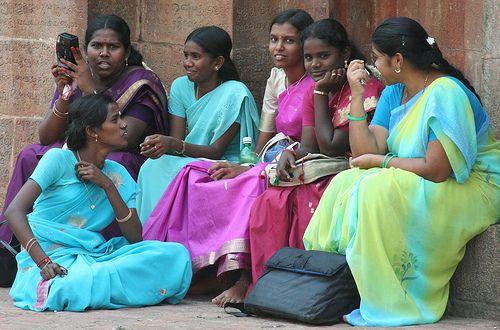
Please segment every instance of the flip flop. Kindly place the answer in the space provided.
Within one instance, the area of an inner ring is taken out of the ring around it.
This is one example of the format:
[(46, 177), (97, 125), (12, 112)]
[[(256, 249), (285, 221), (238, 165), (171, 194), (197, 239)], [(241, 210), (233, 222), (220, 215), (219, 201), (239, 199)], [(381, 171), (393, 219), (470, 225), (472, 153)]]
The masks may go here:
[[(249, 317), (253, 315), (245, 311), (244, 304), (243, 302), (239, 303), (235, 303), (227, 302), (223, 306), (225, 313), (238, 317)], [(234, 310), (230, 310), (232, 309), (236, 309), (236, 311)]]

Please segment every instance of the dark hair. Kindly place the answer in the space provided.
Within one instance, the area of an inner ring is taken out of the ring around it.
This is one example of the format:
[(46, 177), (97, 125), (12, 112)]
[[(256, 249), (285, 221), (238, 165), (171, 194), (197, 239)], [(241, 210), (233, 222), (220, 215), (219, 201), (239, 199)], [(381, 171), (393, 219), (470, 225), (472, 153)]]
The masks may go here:
[(349, 61), (356, 59), (365, 60), (365, 56), (361, 53), (357, 47), (349, 38), (346, 30), (341, 23), (334, 19), (322, 19), (312, 24), (305, 29), (302, 34), (302, 45), (308, 39), (319, 39), (324, 41), (331, 46), (337, 48), (340, 52), (347, 48), (350, 48), (350, 56)]
[(450, 64), (443, 56), (441, 51), (435, 41), (432, 45), (426, 40), (429, 36), (423, 27), (416, 21), (407, 17), (394, 17), (386, 20), (375, 29), (372, 36), (372, 40), (374, 45), (377, 50), (389, 56), (393, 56), (397, 53), (401, 53), (405, 59), (415, 67), (422, 70), (428, 70), (434, 68), (445, 74), (452, 76), (458, 79), (479, 98), (479, 96), (471, 84), (464, 76), (462, 72)]
[(107, 117), (109, 104), (115, 103), (111, 96), (104, 94), (91, 94), (79, 98), (72, 102), (69, 108), (69, 121), (68, 128), (66, 132), (68, 148), (72, 150), (78, 150), (82, 148), (86, 145), (87, 136), (86, 131), (86, 127), (95, 128), (99, 128), (105, 121)]
[(220, 56), (224, 56), (224, 63), (218, 71), (219, 78), (224, 81), (233, 80), (240, 81), (239, 73), (230, 57), (230, 53), (232, 49), (232, 42), (228, 33), (220, 27), (214, 26), (204, 26), (196, 29), (190, 33), (186, 39), (185, 44), (189, 41), (193, 41), (213, 58)]
[(124, 46), (126, 50), (130, 49), (130, 54), (128, 57), (127, 61), (129, 65), (133, 65), (142, 66), (143, 58), (139, 51), (132, 47), (130, 37), (130, 29), (128, 25), (124, 19), (116, 15), (98, 15), (90, 22), (87, 28), (85, 35), (85, 48), (87, 48), (89, 43), (92, 39), (93, 35), (97, 30), (106, 29), (110, 29), (117, 33), (120, 41)]
[(282, 24), (287, 23), (291, 25), (297, 29), (299, 33), (304, 30), (307, 26), (311, 25), (314, 21), (310, 14), (305, 11), (301, 9), (289, 9), (282, 12), (275, 16), (270, 25), (269, 30), (271, 30), (274, 24)]

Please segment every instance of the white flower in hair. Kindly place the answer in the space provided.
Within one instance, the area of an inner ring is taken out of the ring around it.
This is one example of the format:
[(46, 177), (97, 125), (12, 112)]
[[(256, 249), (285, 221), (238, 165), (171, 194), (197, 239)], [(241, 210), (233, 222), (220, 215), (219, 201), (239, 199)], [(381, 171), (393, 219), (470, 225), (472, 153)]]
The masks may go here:
[(434, 38), (429, 36), (428, 36), (426, 40), (427, 42), (431, 47), (436, 43)]

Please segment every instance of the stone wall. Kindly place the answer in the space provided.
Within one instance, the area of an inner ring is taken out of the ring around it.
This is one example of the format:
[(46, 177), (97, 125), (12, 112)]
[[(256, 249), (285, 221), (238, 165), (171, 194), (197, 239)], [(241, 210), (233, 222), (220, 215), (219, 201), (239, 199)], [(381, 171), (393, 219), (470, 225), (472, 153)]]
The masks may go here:
[(174, 78), (183, 74), (182, 61), (182, 49), (184, 40), (188, 33), (198, 26), (213, 24), (223, 27), (232, 35), (234, 43), (233, 55), (243, 79), (254, 93), (257, 103), (261, 103), (264, 87), (271, 65), (267, 49), (269, 23), (275, 14), (287, 8), (299, 7), (309, 11), (315, 19), (334, 17), (343, 23), (356, 41), (367, 54), (370, 48), (370, 33), (385, 18), (396, 15), (405, 15), (418, 19), (435, 39), (453, 64), (462, 69), (481, 94), (491, 116), (497, 137), (500, 131), (500, 109), (496, 100), (500, 99), (500, 90), (496, 84), (500, 71), (500, 33), (497, 0), (420, 0), (416, 1), (390, 0), (211, 0), (204, 1), (186, 0), (47, 0), (42, 2), (31, 0), (0, 0), (0, 205), (17, 155), (22, 147), (37, 140), (36, 128), (47, 109), (54, 86), (48, 67), (55, 61), (54, 50), (55, 36), (63, 30), (83, 37), (87, 21), (99, 13), (115, 13), (125, 18), (131, 26), (133, 43), (143, 54), (147, 63), (158, 73), (168, 88)]

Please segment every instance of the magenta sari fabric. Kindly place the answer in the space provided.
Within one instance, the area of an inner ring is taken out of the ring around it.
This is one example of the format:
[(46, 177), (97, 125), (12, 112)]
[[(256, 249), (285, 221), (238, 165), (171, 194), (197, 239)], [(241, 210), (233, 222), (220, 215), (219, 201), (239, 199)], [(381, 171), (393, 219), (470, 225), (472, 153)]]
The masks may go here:
[[(121, 76), (105, 93), (109, 94), (118, 104), (123, 115), (129, 115), (145, 121), (149, 118), (153, 118), (152, 132), (167, 134), (168, 125), (167, 118), (167, 95), (158, 76), (151, 71), (141, 68), (136, 68)], [(5, 220), (4, 213), (8, 206), (32, 173), (43, 155), (52, 148), (61, 148), (64, 142), (60, 141), (48, 145), (32, 144), (23, 149), (18, 156), (12, 176), (8, 186), (0, 221)], [(112, 152), (107, 157), (123, 165), (136, 181), (141, 164), (147, 159), (137, 151), (127, 152)], [(9, 242), (12, 238), (12, 232), (6, 223), (0, 226), (0, 239)], [(115, 236), (118, 232), (117, 228), (103, 231), (104, 236)], [(51, 108), (60, 95), (57, 90), (49, 107)], [(148, 115), (144, 115), (144, 107), (151, 109), (153, 113)], [(81, 97), (81, 93), (78, 89), (74, 98)]]
[(217, 264), (218, 270), (216, 275), (232, 270), (250, 268), (248, 222), (251, 206), (255, 199), (266, 189), (266, 179), (261, 174), (266, 164), (260, 164), (233, 179), (213, 181), (206, 171), (214, 162), (202, 161), (187, 164), (175, 178), (166, 190), (144, 226), (143, 235), (144, 240), (156, 240), (181, 243), (187, 248), (191, 256), (193, 271), (195, 272), (207, 266)]
[(286, 88), (278, 97), (278, 113), (275, 120), (275, 124), (277, 132), (281, 132), (290, 137), (295, 141), (300, 141), (301, 137), (303, 120), (302, 104), (305, 91), (310, 90), (315, 83), (316, 82), (308, 75)]

